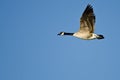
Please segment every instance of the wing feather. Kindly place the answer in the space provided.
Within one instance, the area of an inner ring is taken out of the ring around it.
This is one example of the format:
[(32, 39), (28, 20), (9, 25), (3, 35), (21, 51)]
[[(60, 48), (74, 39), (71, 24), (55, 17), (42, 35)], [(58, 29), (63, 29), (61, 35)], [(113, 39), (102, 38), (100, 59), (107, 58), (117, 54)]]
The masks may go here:
[(95, 19), (95, 17), (92, 6), (88, 4), (84, 12), (83, 13), (81, 18), (80, 19), (80, 31), (87, 31), (91, 33), (95, 32), (94, 31)]

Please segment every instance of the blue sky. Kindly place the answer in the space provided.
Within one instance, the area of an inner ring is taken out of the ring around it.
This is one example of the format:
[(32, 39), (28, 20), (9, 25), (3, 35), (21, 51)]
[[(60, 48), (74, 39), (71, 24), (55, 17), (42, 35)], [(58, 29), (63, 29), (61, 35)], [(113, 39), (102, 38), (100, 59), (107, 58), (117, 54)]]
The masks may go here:
[[(95, 0), (94, 2), (90, 2), (93, 0), (1, 0), (0, 3), (0, 60), (0, 80), (120, 80), (120, 35), (119, 37), (120, 31), (120, 12), (119, 7), (120, 9), (120, 0)], [(96, 17), (96, 25), (95, 32), (103, 34), (106, 38), (103, 40), (96, 40), (88, 41), (66, 36), (62, 37), (56, 35), (61, 31), (72, 32), (78, 31), (79, 27), (79, 19), (88, 3), (92, 3)]]

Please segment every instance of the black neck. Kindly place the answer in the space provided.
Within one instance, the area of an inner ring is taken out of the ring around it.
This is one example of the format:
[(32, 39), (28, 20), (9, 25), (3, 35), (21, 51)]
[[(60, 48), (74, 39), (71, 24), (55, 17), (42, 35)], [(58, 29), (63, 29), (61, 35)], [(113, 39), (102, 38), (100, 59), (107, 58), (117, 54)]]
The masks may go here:
[(71, 35), (71, 36), (75, 33), (70, 33), (64, 32), (64, 35)]

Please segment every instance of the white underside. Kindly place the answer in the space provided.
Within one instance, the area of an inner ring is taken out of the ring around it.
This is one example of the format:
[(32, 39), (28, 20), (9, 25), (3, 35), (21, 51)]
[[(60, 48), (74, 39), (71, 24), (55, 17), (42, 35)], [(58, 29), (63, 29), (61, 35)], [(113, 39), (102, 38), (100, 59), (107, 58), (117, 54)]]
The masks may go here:
[(86, 33), (77, 32), (72, 35), (75, 37), (80, 38), (85, 40), (89, 40), (96, 39), (97, 35), (93, 33), (88, 33), (84, 32)]

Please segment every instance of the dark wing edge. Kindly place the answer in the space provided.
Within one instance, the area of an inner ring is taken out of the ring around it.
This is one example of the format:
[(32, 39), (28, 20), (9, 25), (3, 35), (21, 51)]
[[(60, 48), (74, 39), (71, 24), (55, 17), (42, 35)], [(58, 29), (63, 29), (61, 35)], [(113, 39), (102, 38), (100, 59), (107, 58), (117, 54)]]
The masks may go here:
[(82, 17), (80, 19), (80, 30), (86, 30), (90, 32), (91, 33), (95, 32), (94, 31), (95, 20), (95, 16), (92, 6), (89, 4), (88, 4), (82, 15)]

